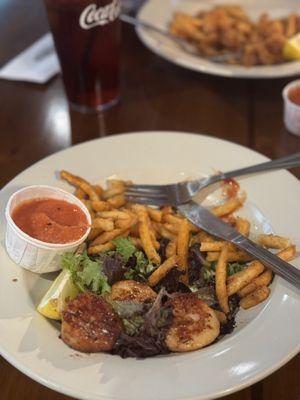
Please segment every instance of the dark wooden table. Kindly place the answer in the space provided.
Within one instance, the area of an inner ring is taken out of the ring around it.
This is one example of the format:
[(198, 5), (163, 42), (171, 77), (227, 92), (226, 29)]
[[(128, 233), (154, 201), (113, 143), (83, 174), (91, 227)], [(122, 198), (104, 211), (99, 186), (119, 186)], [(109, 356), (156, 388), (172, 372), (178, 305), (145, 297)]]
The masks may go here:
[[(46, 156), (76, 143), (99, 137), (125, 132), (144, 130), (175, 130), (206, 133), (212, 136), (226, 139), (252, 148), (272, 158), (290, 154), (300, 150), (300, 139), (288, 133), (283, 126), (281, 93), (283, 86), (290, 80), (244, 80), (224, 79), (195, 73), (173, 65), (154, 55), (141, 44), (131, 28), (123, 27), (122, 74), (123, 95), (121, 104), (101, 115), (70, 113), (60, 77), (54, 78), (46, 85), (0, 81), (0, 181), (1, 187), (27, 167)], [(49, 29), (41, 0), (11, 0), (0, 2), (0, 66), (24, 49)], [(223, 399), (230, 400), (300, 400), (300, 355), (267, 378), (253, 386)], [(70, 398), (47, 389), (22, 374), (0, 357), (0, 400), (65, 400)], [(293, 171), (300, 178), (300, 169)]]

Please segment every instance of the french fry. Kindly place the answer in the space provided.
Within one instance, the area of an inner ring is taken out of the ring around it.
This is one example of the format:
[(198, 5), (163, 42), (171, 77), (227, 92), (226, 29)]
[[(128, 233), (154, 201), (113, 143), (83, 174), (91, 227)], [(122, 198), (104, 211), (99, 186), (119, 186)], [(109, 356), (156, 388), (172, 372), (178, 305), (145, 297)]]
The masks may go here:
[[(237, 250), (235, 251), (229, 251), (228, 258), (228, 262), (247, 262), (252, 260), (253, 258), (252, 256), (241, 250)], [(208, 252), (207, 255), (206, 260), (209, 262), (217, 261), (219, 259), (220, 253), (221, 252)]]
[(156, 208), (147, 207), (147, 210), (150, 217), (153, 221), (157, 222), (161, 222), (163, 214), (161, 210), (155, 209)]
[(218, 319), (221, 324), (225, 324), (227, 322), (227, 318), (225, 313), (221, 311), (217, 310), (214, 309), (214, 311)]
[(278, 257), (285, 261), (290, 261), (295, 257), (296, 253), (296, 246), (294, 245), (292, 245), (282, 250), (276, 254)]
[(287, 238), (276, 235), (270, 234), (269, 235), (265, 234), (260, 234), (257, 239), (258, 244), (267, 248), (278, 249), (284, 249), (290, 246), (291, 244), (290, 240)]
[(76, 188), (75, 193), (74, 193), (77, 198), (82, 199), (87, 199), (88, 195), (87, 197), (86, 191), (85, 193), (81, 188)]
[(127, 220), (130, 218), (129, 214), (123, 211), (115, 210), (111, 210), (113, 211), (101, 211), (97, 213), (98, 216), (105, 219), (111, 219), (115, 220), (119, 219), (123, 220)]
[(104, 190), (100, 185), (93, 185), (93, 188), (97, 194), (99, 198), (101, 198), (103, 194)]
[(150, 227), (150, 222), (148, 214), (145, 207), (136, 205), (134, 209), (137, 213), (138, 218), (139, 222), (139, 233), (143, 248), (149, 260), (153, 262), (155, 264), (160, 264), (161, 259), (154, 246), (152, 240), (151, 232)]
[(241, 197), (234, 197), (230, 199), (225, 203), (219, 206), (213, 208), (211, 211), (215, 216), (222, 217), (224, 216), (232, 213), (238, 209), (242, 206), (245, 200), (245, 198)]
[(89, 256), (90, 255), (98, 254), (104, 252), (114, 250), (116, 246), (113, 243), (109, 242), (104, 244), (100, 244), (93, 246), (89, 247), (87, 252), (88, 252)]
[(189, 224), (187, 219), (183, 219), (180, 225), (180, 228), (178, 233), (177, 244), (178, 265), (180, 270), (185, 272), (182, 278), (183, 283), (187, 283), (188, 279), (187, 273), (188, 263), (188, 257), (189, 239), (189, 235), (190, 233), (189, 228)]
[(91, 228), (91, 230), (88, 236), (88, 241), (92, 241), (93, 240), (100, 235), (103, 231), (101, 228)]
[(163, 215), (162, 220), (166, 223), (177, 225), (181, 224), (183, 218), (180, 217), (176, 215), (176, 216), (172, 214), (165, 214), (167, 215)]
[(236, 293), (244, 287), (248, 285), (252, 280), (261, 274), (264, 270), (264, 265), (260, 262), (256, 260), (253, 260), (248, 267), (241, 271), (236, 273), (230, 277), (230, 279), (227, 283), (227, 292), (228, 296), (230, 296)]
[(190, 241), (191, 245), (198, 243), (207, 242), (215, 242), (215, 240), (212, 236), (208, 234), (204, 231), (200, 230), (196, 235), (192, 236), (191, 240)]
[(174, 214), (174, 210), (172, 206), (165, 206), (161, 208), (162, 214), (164, 216), (168, 214)]
[(129, 230), (119, 229), (114, 229), (114, 230), (107, 232), (105, 232), (99, 236), (91, 242), (91, 246), (94, 246), (100, 244), (104, 244), (114, 239), (119, 236), (128, 236), (129, 232)]
[(105, 219), (98, 217), (93, 220), (93, 225), (92, 223), (93, 228), (99, 228), (106, 232), (113, 231), (114, 229), (114, 224), (112, 220)]
[(236, 218), (235, 226), (238, 232), (247, 237), (249, 236), (250, 228), (250, 222), (246, 219), (239, 217)]
[(133, 225), (136, 225), (137, 223), (138, 222), (136, 217), (130, 218), (130, 217), (126, 219), (120, 219), (115, 221), (115, 224), (116, 228), (127, 229), (131, 229)]
[(177, 266), (177, 257), (178, 256), (174, 255), (173, 256), (169, 258), (165, 261), (149, 276), (148, 281), (148, 282), (150, 286), (154, 286), (163, 278), (164, 278), (171, 269)]
[(98, 201), (99, 200), (99, 196), (98, 195), (91, 184), (85, 180), (80, 177), (73, 175), (70, 173), (66, 171), (62, 170), (60, 173), (60, 177), (65, 180), (72, 185), (78, 188), (80, 188), (89, 196), (90, 200), (94, 201)]
[(113, 208), (119, 208), (125, 205), (126, 203), (126, 199), (124, 195), (122, 194), (111, 197), (107, 200), (108, 204)]
[(176, 255), (177, 247), (175, 246), (177, 246), (175, 241), (169, 241), (169, 242), (166, 248), (166, 257), (169, 258), (175, 255)]
[(226, 284), (227, 270), (228, 251), (228, 247), (226, 244), (222, 249), (216, 268), (215, 277), (215, 285), (216, 295), (220, 306), (222, 310), (225, 314), (228, 314), (230, 310), (229, 310), (227, 290)]
[(159, 223), (157, 223), (153, 222), (153, 226), (155, 230), (161, 237), (166, 238), (170, 240), (171, 240), (175, 241), (177, 237), (178, 236), (174, 234), (166, 229), (163, 224)]
[(202, 242), (200, 245), (200, 251), (207, 252), (220, 252), (227, 243), (228, 242), (222, 241), (215, 241), (213, 242)]
[(93, 210), (95, 210), (97, 212), (107, 211), (111, 209), (110, 205), (105, 201), (99, 200), (97, 201), (92, 201), (91, 203)]
[(266, 286), (263, 286), (259, 287), (253, 292), (244, 297), (240, 300), (240, 306), (244, 309), (248, 309), (255, 306), (256, 305), (267, 299), (270, 293), (270, 288)]
[(160, 246), (160, 244), (157, 240), (156, 237), (156, 233), (153, 227), (152, 226), (151, 222), (149, 220), (149, 226), (150, 234), (152, 242), (153, 245), (156, 250), (159, 250)]
[(268, 286), (272, 280), (273, 274), (271, 270), (266, 270), (246, 286), (237, 292), (238, 296), (240, 297), (244, 297), (256, 290), (258, 287), (263, 286)]
[(106, 200), (107, 200), (115, 196), (123, 194), (125, 190), (126, 186), (125, 182), (120, 180), (116, 180), (110, 179), (112, 180), (108, 180), (107, 183), (108, 189), (104, 191), (102, 197)]
[(165, 228), (170, 232), (176, 235), (178, 234), (179, 228), (179, 224), (175, 224), (165, 223), (163, 224), (164, 228)]

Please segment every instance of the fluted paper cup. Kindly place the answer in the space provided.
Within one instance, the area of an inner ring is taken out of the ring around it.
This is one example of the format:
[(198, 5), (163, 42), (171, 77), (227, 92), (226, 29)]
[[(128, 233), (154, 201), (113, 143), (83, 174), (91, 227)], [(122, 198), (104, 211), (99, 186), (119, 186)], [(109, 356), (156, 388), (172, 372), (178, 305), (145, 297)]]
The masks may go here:
[(90, 226), (79, 240), (64, 244), (56, 244), (43, 242), (31, 237), (22, 231), (14, 222), (11, 216), (13, 210), (22, 202), (38, 198), (48, 198), (66, 201), (77, 206), (83, 211), (86, 216), (89, 226), (91, 225), (91, 217), (89, 211), (82, 202), (73, 195), (61, 189), (44, 185), (36, 185), (23, 188), (13, 194), (8, 201), (5, 212), (7, 222), (6, 237), (6, 250), (12, 260), (21, 267), (36, 273), (44, 273), (56, 271), (61, 269), (60, 262), (60, 258), (63, 253), (76, 251), (79, 245), (85, 241), (90, 231)]
[(287, 130), (295, 135), (300, 136), (300, 106), (291, 101), (288, 95), (289, 95), (289, 91), (293, 89), (293, 88), (300, 87), (300, 80), (296, 80), (289, 83), (289, 84), (284, 87), (282, 94), (284, 102), (284, 123)]

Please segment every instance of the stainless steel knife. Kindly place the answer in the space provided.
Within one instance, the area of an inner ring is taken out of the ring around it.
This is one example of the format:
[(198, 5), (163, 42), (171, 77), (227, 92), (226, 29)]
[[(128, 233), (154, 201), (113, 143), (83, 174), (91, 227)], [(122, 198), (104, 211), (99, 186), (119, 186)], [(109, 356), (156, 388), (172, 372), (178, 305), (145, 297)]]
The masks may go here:
[(269, 251), (260, 246), (248, 238), (242, 235), (236, 230), (215, 216), (208, 210), (196, 203), (191, 201), (192, 202), (177, 206), (178, 211), (182, 214), (195, 225), (203, 229), (210, 234), (217, 237), (230, 242), (253, 256), (267, 266), (284, 279), (300, 290), (300, 272), (297, 268), (281, 259)]

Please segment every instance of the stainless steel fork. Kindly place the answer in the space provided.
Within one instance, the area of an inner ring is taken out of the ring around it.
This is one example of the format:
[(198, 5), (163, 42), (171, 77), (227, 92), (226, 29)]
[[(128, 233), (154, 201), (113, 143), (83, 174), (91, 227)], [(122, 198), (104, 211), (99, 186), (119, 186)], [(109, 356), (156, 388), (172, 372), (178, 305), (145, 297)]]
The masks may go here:
[(300, 166), (300, 152), (292, 155), (275, 160), (266, 162), (256, 165), (214, 175), (204, 178), (196, 180), (164, 185), (132, 185), (128, 187), (125, 193), (129, 201), (136, 202), (158, 206), (164, 205), (171, 200), (171, 204), (176, 205), (187, 203), (189, 201), (202, 190), (208, 186), (227, 179), (250, 174), (278, 169), (286, 169)]

